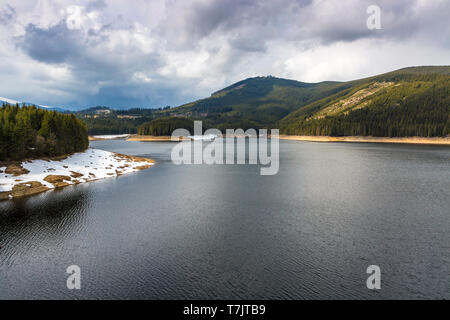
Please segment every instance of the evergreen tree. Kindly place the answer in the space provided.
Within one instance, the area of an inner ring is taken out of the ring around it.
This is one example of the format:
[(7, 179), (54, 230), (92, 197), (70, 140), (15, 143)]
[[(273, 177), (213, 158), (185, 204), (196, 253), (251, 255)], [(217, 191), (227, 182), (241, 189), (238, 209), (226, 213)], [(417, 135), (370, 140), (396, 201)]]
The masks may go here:
[(4, 104), (0, 109), (0, 160), (22, 160), (20, 159), (48, 156), (57, 156), (85, 150), (89, 146), (87, 130), (83, 122), (79, 120), (73, 115), (65, 114), (39, 109), (34, 106), (24, 106)]

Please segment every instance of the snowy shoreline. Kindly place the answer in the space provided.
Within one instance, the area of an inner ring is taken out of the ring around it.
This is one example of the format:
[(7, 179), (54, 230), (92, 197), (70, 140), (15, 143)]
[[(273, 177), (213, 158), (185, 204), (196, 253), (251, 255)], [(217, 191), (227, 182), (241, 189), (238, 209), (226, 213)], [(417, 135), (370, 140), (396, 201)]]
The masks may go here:
[(124, 140), (132, 136), (131, 134), (123, 134), (119, 135), (97, 135), (89, 136), (90, 141), (101, 140)]
[(149, 168), (155, 163), (152, 159), (124, 155), (102, 150), (89, 148), (84, 152), (74, 154), (64, 158), (24, 161), (20, 165), (16, 164), (0, 167), (0, 200), (5, 200), (40, 193), (48, 190), (62, 187), (121, 175)]

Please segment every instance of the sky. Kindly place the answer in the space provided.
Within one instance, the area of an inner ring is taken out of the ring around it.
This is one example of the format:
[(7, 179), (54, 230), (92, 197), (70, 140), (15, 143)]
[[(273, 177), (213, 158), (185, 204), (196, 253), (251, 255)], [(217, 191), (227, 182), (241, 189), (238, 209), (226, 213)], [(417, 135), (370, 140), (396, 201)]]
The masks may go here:
[[(208, 96), (213, 92), (248, 77), (269, 75), (307, 82), (333, 80), (346, 81), (374, 75), (409, 66), (450, 64), (450, 0), (186, 0), (90, 0), (0, 0), (0, 96), (50, 106), (80, 109), (101, 105), (117, 108), (141, 107), (152, 108), (175, 106)], [(373, 12), (366, 11), (371, 4), (380, 7), (380, 29), (367, 28), (367, 19), (373, 19)]]

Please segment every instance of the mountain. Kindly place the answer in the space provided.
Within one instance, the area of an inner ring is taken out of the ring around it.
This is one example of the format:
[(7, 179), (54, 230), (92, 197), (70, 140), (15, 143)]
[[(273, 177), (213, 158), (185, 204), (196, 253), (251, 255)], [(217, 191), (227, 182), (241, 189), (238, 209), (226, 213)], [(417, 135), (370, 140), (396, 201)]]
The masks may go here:
[(117, 110), (103, 106), (98, 106), (76, 112), (75, 115), (85, 123), (90, 135), (121, 134), (132, 134), (137, 133), (137, 128), (142, 124), (150, 121), (155, 118), (162, 109), (137, 109)]
[(350, 82), (351, 86), (347, 89), (299, 108), (282, 119), (278, 123), (282, 133), (301, 135), (321, 135), (344, 136), (349, 135), (392, 136), (446, 136), (450, 134), (450, 65), (441, 67), (414, 67), (406, 68), (380, 75)]
[(213, 93), (210, 97), (161, 112), (164, 116), (183, 117), (203, 120), (206, 127), (215, 127), (220, 129), (233, 128), (280, 128), (281, 133), (290, 134), (319, 135), (427, 136), (444, 136), (450, 134), (450, 66), (426, 66), (406, 68), (375, 76), (346, 82), (333, 82), (307, 83), (273, 77), (258, 77), (246, 79)]
[(256, 77), (243, 80), (214, 93), (210, 97), (164, 111), (166, 115), (198, 118), (203, 119), (210, 125), (220, 129), (231, 128), (261, 128), (273, 126), (278, 121), (290, 113), (305, 105), (348, 88), (348, 84), (337, 82), (306, 83), (269, 76), (267, 77)]
[(327, 81), (316, 83), (308, 83), (273, 77), (256, 77), (245, 79), (213, 93), (208, 97), (173, 108), (117, 110), (101, 106), (81, 111), (75, 114), (86, 123), (90, 134), (112, 134), (135, 133), (154, 126), (148, 122), (164, 117), (164, 122), (158, 122), (158, 130), (164, 130), (179, 122), (177, 118), (184, 118), (203, 121), (203, 128), (217, 128), (223, 130), (229, 128), (279, 128), (281, 133), (303, 135), (331, 135), (336, 136), (351, 135), (396, 136), (445, 136), (449, 134), (450, 122), (450, 66), (424, 66), (406, 68), (367, 78), (344, 82)]
[(34, 105), (38, 108), (47, 110), (51, 111), (55, 111), (63, 113), (72, 112), (69, 110), (57, 107), (53, 107), (40, 105), (34, 103), (26, 102), (20, 102), (16, 100), (11, 99), (2, 97), (0, 97), (0, 104), (9, 104), (13, 105), (18, 104), (22, 106), (30, 106)]

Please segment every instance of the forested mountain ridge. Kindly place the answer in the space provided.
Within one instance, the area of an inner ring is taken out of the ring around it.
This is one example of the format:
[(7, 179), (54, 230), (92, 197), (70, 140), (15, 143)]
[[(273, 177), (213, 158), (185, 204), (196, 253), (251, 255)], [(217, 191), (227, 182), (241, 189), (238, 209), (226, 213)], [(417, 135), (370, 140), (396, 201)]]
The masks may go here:
[(367, 78), (345, 82), (334, 82), (306, 83), (272, 77), (258, 77), (246, 79), (213, 93), (211, 97), (163, 111), (164, 116), (193, 118), (204, 121), (204, 127), (215, 127), (223, 130), (227, 128), (279, 128), (281, 133), (301, 135), (332, 135), (415, 136), (445, 136), (449, 134), (450, 103), (449, 96), (450, 66), (424, 66), (422, 67), (410, 67)]
[(102, 106), (95, 107), (79, 111), (74, 114), (85, 123), (90, 135), (117, 134), (133, 134), (137, 133), (138, 127), (142, 124), (164, 115), (162, 112), (165, 108), (155, 109), (134, 108), (125, 110), (117, 110)]
[(419, 67), (415, 68), (407, 68), (377, 76), (355, 81), (352, 87), (339, 93), (317, 101), (296, 110), (278, 122), (281, 132), (286, 134), (301, 135), (329, 135), (333, 136), (364, 135), (393, 137), (408, 136), (422, 136), (426, 137), (443, 136), (450, 134), (450, 67)]
[(209, 98), (202, 99), (174, 108), (167, 107), (156, 109), (139, 109), (115, 110), (105, 107), (96, 107), (76, 112), (77, 116), (85, 122), (90, 134), (105, 134), (136, 133), (139, 126), (154, 119), (163, 117), (190, 118), (204, 121), (205, 127), (213, 127), (221, 129), (232, 128), (266, 128), (271, 126), (298, 107), (347, 88), (346, 84), (337, 82), (305, 83), (292, 80), (270, 77), (258, 77), (246, 79), (213, 93)]
[(142, 125), (138, 129), (138, 135), (165, 136), (171, 136), (175, 129), (182, 128), (188, 130), (192, 135), (194, 132), (194, 124), (193, 120), (188, 118), (172, 117), (164, 117), (162, 118), (158, 118), (151, 121)]
[(306, 83), (269, 76), (267, 77), (256, 77), (243, 80), (214, 93), (208, 98), (203, 99), (165, 111), (169, 116), (184, 116), (207, 120), (208, 124), (222, 130), (229, 128), (262, 128), (273, 127), (280, 120), (291, 112), (309, 103), (341, 91), (349, 87), (346, 83), (334, 82)]
[(215, 92), (209, 97), (173, 108), (115, 110), (104, 107), (98, 107), (77, 112), (77, 116), (85, 122), (90, 134), (138, 133), (138, 127), (151, 128), (146, 124), (155, 119), (162, 118), (166, 119), (158, 124), (156, 132), (164, 132), (176, 122), (169, 118), (185, 118), (193, 120), (202, 120), (204, 129), (212, 127), (224, 130), (228, 128), (279, 128), (282, 133), (302, 135), (364, 135), (387, 136), (445, 136), (449, 134), (449, 90), (450, 66), (425, 66), (421, 67), (410, 67), (367, 78), (345, 82), (328, 81), (317, 83), (307, 83), (273, 77), (256, 77), (243, 80)]

